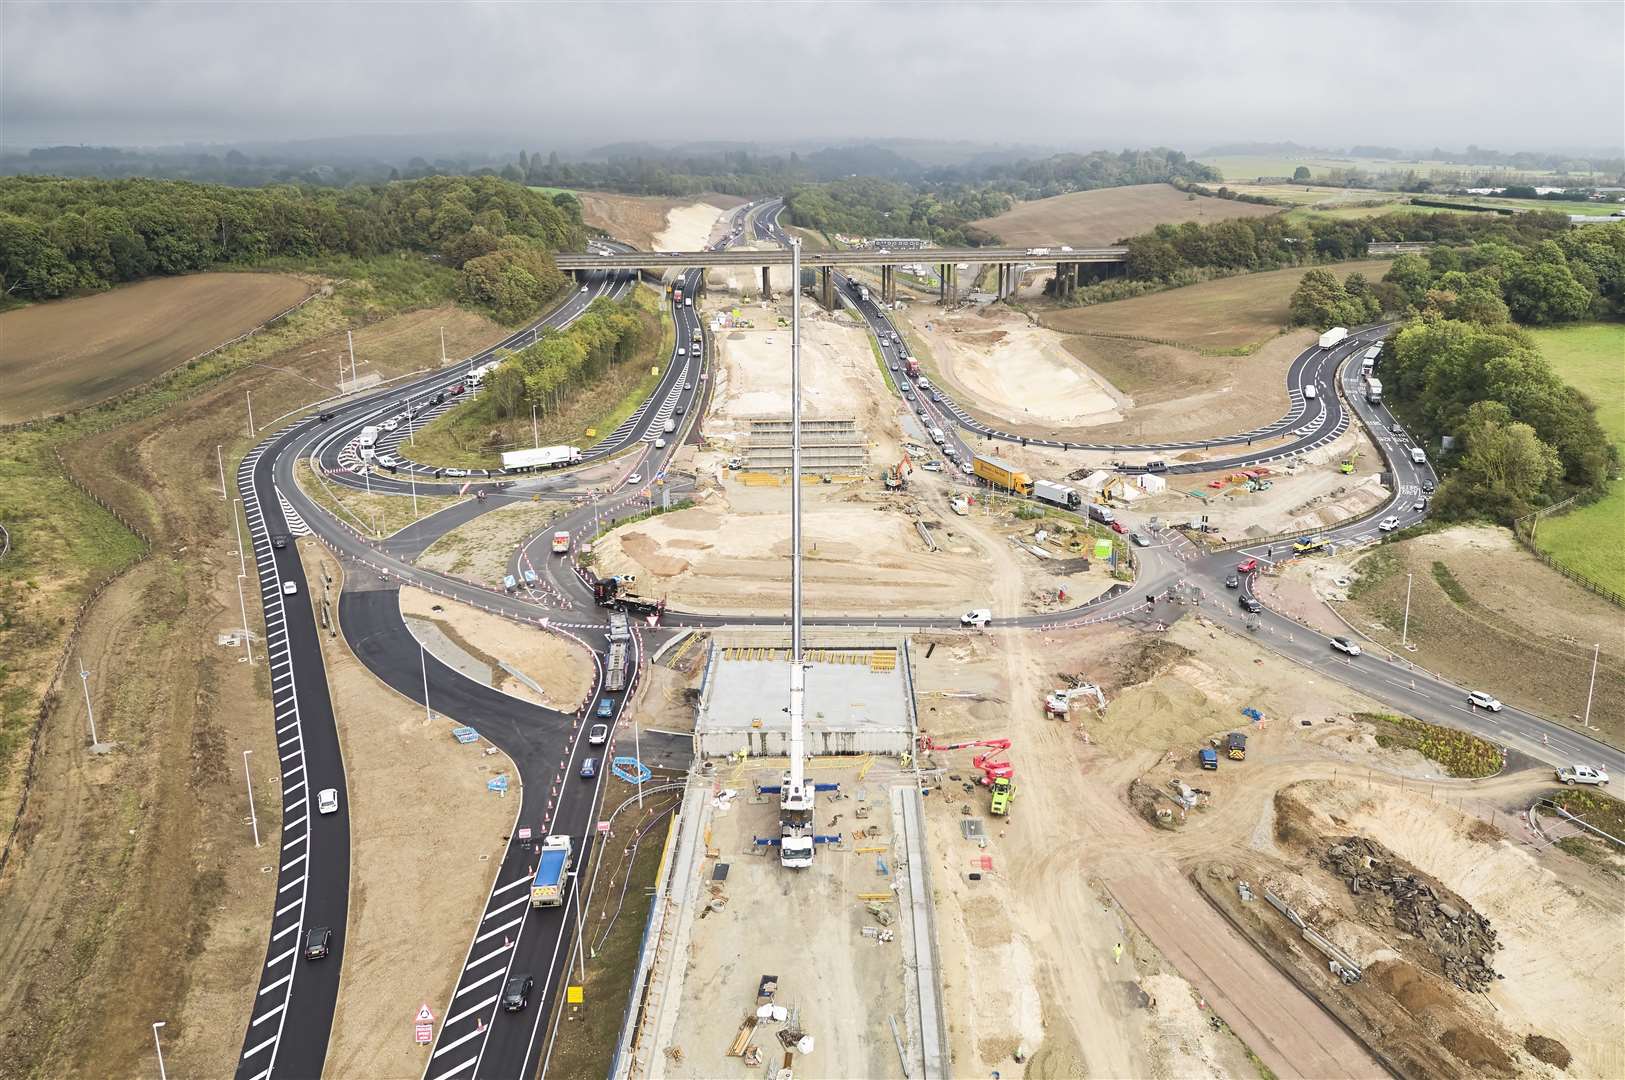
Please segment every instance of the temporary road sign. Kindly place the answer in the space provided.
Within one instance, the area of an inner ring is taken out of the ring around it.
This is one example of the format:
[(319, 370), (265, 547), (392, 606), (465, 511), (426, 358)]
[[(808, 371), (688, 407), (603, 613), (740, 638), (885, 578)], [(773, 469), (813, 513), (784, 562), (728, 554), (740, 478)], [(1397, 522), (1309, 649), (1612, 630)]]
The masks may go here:
[(521, 827), (518, 831), (518, 839), (521, 841), (527, 841), (531, 839), (532, 831), (529, 827)]
[(433, 1041), (433, 1024), (416, 1024), (415, 1029), (416, 1043), (426, 1045)]
[(419, 1024), (432, 1024), (435, 1020), (434, 1016), (427, 1003), (425, 1002), (420, 1005), (415, 1022)]
[(611, 828), (611, 823), (606, 820), (597, 821), (597, 832), (607, 834)]

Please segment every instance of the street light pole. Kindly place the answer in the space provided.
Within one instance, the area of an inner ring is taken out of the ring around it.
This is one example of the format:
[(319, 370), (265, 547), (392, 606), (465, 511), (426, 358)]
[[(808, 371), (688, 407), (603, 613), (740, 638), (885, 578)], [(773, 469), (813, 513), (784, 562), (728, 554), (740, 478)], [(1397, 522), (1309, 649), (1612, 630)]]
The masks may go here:
[(167, 1075), (164, 1062), (159, 1035), (159, 1029), (166, 1026), (166, 1022), (160, 1021), (152, 1024), (152, 1028), (154, 1037), (160, 1071), (160, 1080), (167, 1080)]
[(357, 377), (355, 356), (353, 344), (353, 332), (347, 329), (347, 339), (351, 369), (351, 378), (352, 386), (356, 381)]
[(245, 654), (245, 658), (251, 667), (253, 663), (253, 657), (251, 645), (251, 639), (246, 612), (246, 603), (243, 585), (245, 574), (241, 574), (237, 576)]
[(245, 391), (247, 403), (248, 419), (248, 434), (251, 439), (254, 437), (255, 431), (252, 409), (252, 402), (251, 391)]
[(243, 754), (245, 773), (245, 778), (251, 815), (251, 822), (255, 844), (258, 849), (261, 845), (257, 829), (257, 815), (255, 809), (252, 787), (249, 760), (252, 750), (245, 750)]
[(89, 673), (84, 667), (81, 655), (80, 660), (80, 672), (86, 705), (93, 748), (99, 743), (95, 727), (91, 698), (88, 689), (88, 679)]
[(429, 703), (429, 686), (427, 677), (426, 660), (426, 651), (420, 643), (420, 662), (422, 669), (423, 684), (426, 716), (426, 721), (432, 722), (432, 713)]
[(1402, 648), (1407, 647), (1408, 641), (1408, 625), (1409, 609), (1411, 597), (1413, 574), (1407, 573), (1407, 587), (1402, 634)]
[(223, 449), (221, 444), (217, 444), (217, 463), (219, 467), (221, 481), (222, 497), (223, 502), (228, 498), (226, 482), (223, 466)]
[(533, 401), (533, 448), (539, 448), (539, 439), (537, 417), (537, 406)]
[(576, 879), (572, 891), (575, 897), (578, 956), (578, 965), (580, 973), (580, 986), (585, 984), (583, 921), (584, 916), (582, 910), (580, 893), (581, 883), (581, 870), (576, 870), (571, 875)]
[(243, 544), (240, 519), (238, 511), (241, 507), (240, 500), (235, 500), (232, 509), (232, 515), (240, 559), (240, 574), (246, 575), (246, 555)]
[(441, 359), (442, 367), (446, 363), (447, 359), (445, 345), (445, 333), (443, 325), (440, 329)]
[(1600, 643), (1595, 643), (1594, 648), (1594, 656), (1583, 721), (1583, 726), (1590, 729), (1589, 718), (1594, 693), (1595, 681), (1600, 653)]

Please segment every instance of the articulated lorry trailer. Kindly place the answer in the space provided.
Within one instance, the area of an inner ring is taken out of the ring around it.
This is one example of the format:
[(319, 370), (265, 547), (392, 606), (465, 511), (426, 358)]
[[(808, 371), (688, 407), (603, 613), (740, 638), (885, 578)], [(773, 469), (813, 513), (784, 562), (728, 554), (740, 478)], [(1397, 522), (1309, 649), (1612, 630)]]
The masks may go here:
[(531, 907), (536, 908), (562, 906), (566, 879), (573, 862), (573, 844), (570, 836), (554, 834), (546, 837), (543, 843), (531, 889)]
[(1349, 334), (1347, 329), (1342, 327), (1333, 327), (1320, 335), (1318, 343), (1320, 348), (1324, 349), (1332, 347), (1348, 338)]
[(1077, 510), (1082, 504), (1082, 499), (1078, 492), (1066, 486), (1043, 480), (1034, 480), (1032, 484), (1032, 493), (1035, 498), (1071, 510)]
[(1383, 398), (1383, 389), (1381, 381), (1375, 377), (1367, 375), (1364, 380), (1366, 401), (1370, 404), (1375, 405), (1382, 403)]
[(1005, 489), (1023, 495), (1033, 495), (1034, 483), (1029, 475), (1011, 465), (996, 458), (982, 454), (975, 454), (972, 458), (972, 468), (975, 475), (992, 486)]
[(503, 468), (509, 471), (526, 471), (554, 468), (581, 463), (582, 455), (580, 448), (566, 445), (555, 445), (501, 453)]

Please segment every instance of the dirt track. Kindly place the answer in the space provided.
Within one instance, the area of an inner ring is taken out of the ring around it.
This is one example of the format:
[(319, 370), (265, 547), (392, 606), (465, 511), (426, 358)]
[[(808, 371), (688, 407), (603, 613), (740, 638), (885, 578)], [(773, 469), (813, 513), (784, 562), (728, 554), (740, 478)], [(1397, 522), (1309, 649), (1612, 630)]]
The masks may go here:
[(0, 376), (7, 390), (0, 408), (0, 424), (93, 404), (145, 381), (248, 330), (298, 302), (313, 290), (310, 282), (286, 274), (210, 273), (149, 280), (88, 297), (46, 303), (0, 314)]

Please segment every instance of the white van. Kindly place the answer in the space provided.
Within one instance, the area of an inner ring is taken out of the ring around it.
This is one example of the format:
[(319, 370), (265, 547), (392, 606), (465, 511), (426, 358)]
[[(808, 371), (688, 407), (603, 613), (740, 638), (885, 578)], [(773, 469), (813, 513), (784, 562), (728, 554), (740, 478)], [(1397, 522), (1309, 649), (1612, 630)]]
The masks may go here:
[(1312, 400), (1317, 397), (1317, 390), (1315, 386), (1311, 384), (1312, 385), (1306, 385), (1303, 390), (1303, 396), (1307, 399)]
[(674, 420), (668, 419), (664, 424), (662, 429), (664, 433), (669, 434), (675, 432), (676, 425)]
[(1419, 447), (1412, 447), (1409, 452), (1412, 463), (1418, 465), (1426, 465), (1427, 459), (1424, 450)]
[(677, 350), (677, 355), (680, 357), (685, 357), (687, 354), (687, 348), (683, 346), (679, 346)]

